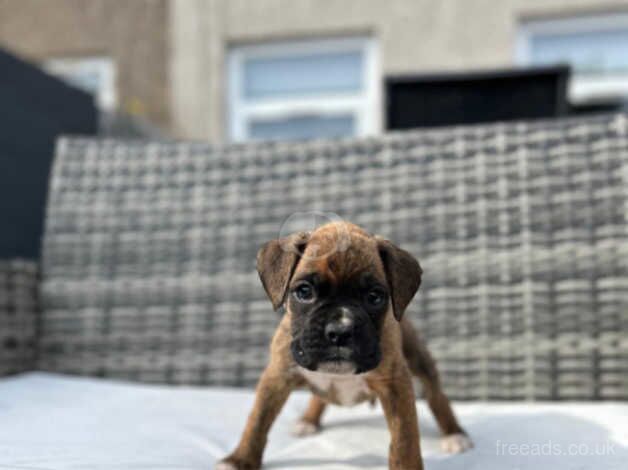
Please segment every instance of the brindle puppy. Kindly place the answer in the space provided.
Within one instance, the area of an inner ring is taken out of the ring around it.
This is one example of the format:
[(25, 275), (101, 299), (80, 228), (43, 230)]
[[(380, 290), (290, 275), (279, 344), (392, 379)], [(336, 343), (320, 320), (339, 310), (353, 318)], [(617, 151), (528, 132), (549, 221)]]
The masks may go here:
[(451, 454), (471, 448), (472, 443), (457, 421), (442, 389), (433, 359), (403, 314), (420, 285), (422, 272), (418, 262), (408, 253), (386, 240), (372, 236), (353, 224), (336, 222), (321, 227), (311, 233), (301, 233), (268, 242), (258, 252), (257, 265), (262, 283), (275, 309), (285, 305), (286, 311), (271, 343), (271, 359), (258, 384), (255, 403), (240, 441), (234, 452), (216, 466), (222, 470), (259, 469), (269, 429), (293, 389), (306, 385), (313, 393), (310, 404), (294, 430), (300, 435), (310, 434), (319, 430), (321, 416), (327, 403), (351, 405), (367, 400), (379, 400), (383, 408), (391, 436), (388, 468), (402, 470), (423, 469), (411, 373), (422, 381), (427, 400), (443, 434), (443, 449)]

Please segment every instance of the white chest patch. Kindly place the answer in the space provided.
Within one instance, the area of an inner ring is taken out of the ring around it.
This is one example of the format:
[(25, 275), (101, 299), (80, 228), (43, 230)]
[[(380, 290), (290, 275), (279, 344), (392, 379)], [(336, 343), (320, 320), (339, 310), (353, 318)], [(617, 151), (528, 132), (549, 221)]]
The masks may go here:
[(363, 376), (359, 375), (331, 373), (326, 372), (312, 371), (302, 368), (300, 368), (302, 375), (315, 391), (319, 391), (327, 398), (331, 401), (344, 406), (352, 406), (372, 398), (374, 394), (369, 388)]

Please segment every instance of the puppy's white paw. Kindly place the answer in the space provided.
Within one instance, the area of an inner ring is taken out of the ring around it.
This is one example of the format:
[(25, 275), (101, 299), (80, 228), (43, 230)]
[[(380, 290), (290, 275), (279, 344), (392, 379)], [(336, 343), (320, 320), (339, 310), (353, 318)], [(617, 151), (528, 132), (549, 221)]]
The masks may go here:
[(216, 470), (238, 470), (237, 466), (233, 464), (228, 462), (221, 461), (216, 464), (215, 469)]
[(294, 436), (301, 437), (309, 436), (318, 433), (320, 429), (319, 426), (307, 421), (303, 420), (298, 420), (295, 424), (293, 428), (292, 433)]
[(473, 443), (470, 438), (466, 435), (461, 433), (456, 433), (445, 436), (441, 438), (441, 449), (446, 453), (451, 454), (455, 454), (463, 452), (473, 447)]

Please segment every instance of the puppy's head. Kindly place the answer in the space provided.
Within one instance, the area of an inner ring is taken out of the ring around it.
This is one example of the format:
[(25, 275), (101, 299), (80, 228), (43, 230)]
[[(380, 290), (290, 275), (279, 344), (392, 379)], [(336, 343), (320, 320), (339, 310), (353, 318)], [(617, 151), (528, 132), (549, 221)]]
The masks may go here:
[(275, 309), (285, 304), (291, 315), (292, 353), (297, 364), (312, 371), (349, 374), (366, 372), (377, 367), (381, 359), (380, 340), (385, 315), (393, 314), (398, 321), (420, 285), (422, 271), (417, 261), (407, 252), (387, 241), (370, 235), (355, 225), (343, 222), (335, 222), (321, 227), (311, 233), (304, 232), (268, 242), (260, 249), (257, 259), (257, 268), (264, 287)]

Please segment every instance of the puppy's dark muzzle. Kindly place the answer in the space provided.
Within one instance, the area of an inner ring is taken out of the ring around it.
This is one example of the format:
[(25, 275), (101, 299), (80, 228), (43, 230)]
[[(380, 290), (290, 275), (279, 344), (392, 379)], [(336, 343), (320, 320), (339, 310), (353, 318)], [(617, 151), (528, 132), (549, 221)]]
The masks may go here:
[(335, 306), (318, 312), (308, 324), (299, 332), (295, 332), (291, 347), (294, 359), (301, 366), (310, 370), (317, 370), (319, 364), (327, 362), (351, 362), (355, 367), (356, 373), (364, 372), (372, 369), (378, 365), (381, 357), (379, 346), (379, 338), (375, 328), (365, 312), (349, 306)]

